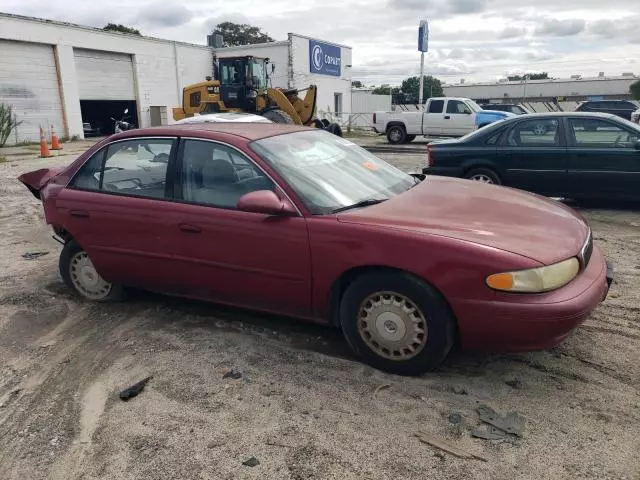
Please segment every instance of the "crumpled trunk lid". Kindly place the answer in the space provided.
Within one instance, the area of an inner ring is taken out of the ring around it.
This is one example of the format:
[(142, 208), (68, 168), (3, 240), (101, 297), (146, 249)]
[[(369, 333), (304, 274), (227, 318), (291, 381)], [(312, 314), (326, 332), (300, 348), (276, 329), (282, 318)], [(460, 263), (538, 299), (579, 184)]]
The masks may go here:
[(41, 199), (40, 192), (50, 180), (65, 169), (65, 167), (56, 167), (52, 168), (43, 168), (23, 174), (18, 177), (18, 180), (24, 184), (37, 199)]

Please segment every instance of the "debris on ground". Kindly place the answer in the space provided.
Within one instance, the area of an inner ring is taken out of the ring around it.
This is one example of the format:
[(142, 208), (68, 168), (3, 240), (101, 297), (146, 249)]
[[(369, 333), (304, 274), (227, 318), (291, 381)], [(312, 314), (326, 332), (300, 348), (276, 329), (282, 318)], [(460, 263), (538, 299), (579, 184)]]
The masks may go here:
[(126, 389), (121, 391), (119, 395), (121, 400), (126, 401), (138, 395), (144, 388), (149, 381), (154, 377), (149, 376)]
[(213, 440), (209, 442), (208, 441), (207, 448), (212, 449), (220, 447), (225, 445), (226, 443), (226, 441), (220, 440)]
[(487, 462), (487, 459), (481, 456), (474, 454), (434, 436), (434, 435), (424, 432), (419, 432), (415, 435), (421, 443), (427, 444), (439, 449), (447, 452), (459, 458), (476, 459)]
[(476, 410), (479, 415), (480, 420), (483, 422), (493, 426), (505, 432), (521, 437), (525, 426), (525, 418), (516, 412), (509, 412), (506, 416), (501, 416), (490, 407), (486, 405), (479, 405)]
[(460, 414), (458, 413), (453, 413), (448, 416), (448, 418), (449, 422), (455, 425), (457, 425), (461, 423), (462, 418)]
[(519, 389), (518, 390), (523, 388), (523, 383), (518, 379), (513, 379), (511, 380), (505, 381), (505, 384), (515, 389)]
[(32, 260), (46, 255), (50, 252), (46, 251), (38, 251), (36, 252), (27, 252), (22, 255), (23, 258), (27, 260)]
[(242, 375), (240, 372), (233, 370), (230, 370), (223, 375), (223, 379), (225, 379), (229, 378), (235, 380), (241, 379)]
[(450, 389), (451, 392), (457, 395), (468, 395), (468, 391), (463, 387), (456, 386), (452, 387)]
[(243, 462), (242, 464), (244, 465), (252, 468), (260, 464), (259, 460), (257, 458), (253, 457), (251, 457)]
[(495, 427), (489, 426), (488, 429), (476, 428), (471, 431), (471, 436), (477, 438), (488, 440), (504, 440), (509, 439), (510, 435), (504, 431), (500, 430)]
[(382, 384), (376, 388), (373, 394), (374, 399), (378, 393), (383, 390), (390, 388), (392, 386), (389, 384)]

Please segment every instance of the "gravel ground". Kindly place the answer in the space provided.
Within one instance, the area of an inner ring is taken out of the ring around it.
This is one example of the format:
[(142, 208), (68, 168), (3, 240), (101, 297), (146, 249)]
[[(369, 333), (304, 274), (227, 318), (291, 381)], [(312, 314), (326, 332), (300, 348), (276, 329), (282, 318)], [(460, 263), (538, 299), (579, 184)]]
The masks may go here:
[[(606, 302), (564, 343), (551, 351), (506, 356), (455, 352), (439, 371), (420, 378), (395, 377), (372, 369), (354, 359), (337, 331), (281, 318), (138, 292), (124, 304), (102, 305), (80, 301), (63, 285), (57, 270), (59, 247), (43, 224), (42, 207), (15, 178), (21, 173), (41, 167), (69, 163), (73, 155), (43, 161), (11, 153), (0, 167), (0, 226), (3, 236), (0, 264), (0, 478), (5, 479), (345, 479), (564, 479), (640, 479), (639, 441), (640, 409), (640, 209), (599, 207), (582, 210), (591, 222), (597, 240), (617, 269), (616, 281)], [(501, 414), (516, 411), (527, 420), (522, 436), (493, 441), (472, 438), (470, 432), (481, 425), (476, 408), (484, 403)], [(460, 458), (420, 442), (414, 435), (421, 430), (487, 460)], [(125, 403), (118, 399), (118, 391), (149, 375), (153, 377), (141, 395)], [(416, 170), (422, 156), (388, 155), (388, 160), (407, 170)], [(31, 261), (21, 258), (23, 252), (46, 251), (50, 254)], [(242, 373), (239, 379), (222, 378), (231, 369)], [(253, 456), (260, 462), (255, 468), (242, 464)]]

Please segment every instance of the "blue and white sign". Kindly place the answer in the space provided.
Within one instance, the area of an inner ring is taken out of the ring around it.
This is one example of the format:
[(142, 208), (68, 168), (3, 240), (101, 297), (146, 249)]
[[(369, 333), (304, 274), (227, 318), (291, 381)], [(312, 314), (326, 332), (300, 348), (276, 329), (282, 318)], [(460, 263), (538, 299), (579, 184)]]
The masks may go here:
[(429, 34), (429, 26), (427, 20), (421, 20), (419, 25), (418, 40), (418, 51), (423, 52), (428, 52)]
[(313, 40), (309, 40), (309, 51), (310, 73), (315, 74), (320, 74), (334, 76), (341, 76), (341, 51), (340, 47), (323, 43)]

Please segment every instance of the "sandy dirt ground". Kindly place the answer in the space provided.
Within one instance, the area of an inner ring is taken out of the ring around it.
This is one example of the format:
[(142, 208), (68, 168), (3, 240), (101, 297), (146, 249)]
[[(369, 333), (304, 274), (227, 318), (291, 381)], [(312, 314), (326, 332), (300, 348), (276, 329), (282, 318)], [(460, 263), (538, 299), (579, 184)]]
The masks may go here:
[[(0, 397), (0, 479), (342, 479), (640, 479), (640, 209), (597, 207), (582, 210), (591, 222), (597, 242), (616, 265), (616, 281), (606, 302), (565, 343), (550, 351), (508, 356), (454, 352), (439, 371), (419, 378), (405, 378), (381, 373), (354, 360), (339, 332), (282, 318), (138, 292), (124, 304), (100, 305), (78, 300), (61, 282), (57, 265), (60, 248), (43, 222), (42, 207), (16, 179), (19, 174), (43, 166), (67, 164), (74, 155), (46, 160), (12, 154), (0, 166)], [(476, 408), (486, 404), (502, 415), (516, 411), (527, 420), (522, 436), (492, 441), (473, 438), (470, 431), (481, 426)], [(414, 436), (420, 430), (487, 460), (460, 458), (421, 442)], [(140, 395), (127, 402), (119, 401), (118, 391), (149, 375), (154, 376)], [(392, 155), (388, 160), (413, 171), (422, 159)], [(22, 259), (24, 252), (49, 251), (35, 260)], [(241, 373), (240, 379), (222, 378), (231, 369)], [(242, 464), (253, 456), (260, 462), (253, 467)]]

